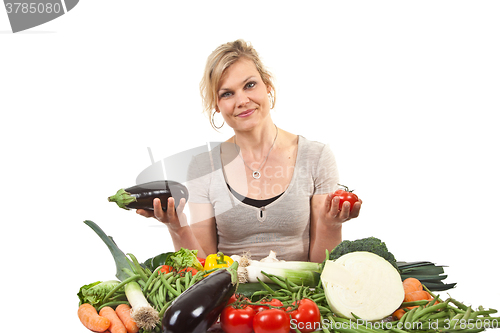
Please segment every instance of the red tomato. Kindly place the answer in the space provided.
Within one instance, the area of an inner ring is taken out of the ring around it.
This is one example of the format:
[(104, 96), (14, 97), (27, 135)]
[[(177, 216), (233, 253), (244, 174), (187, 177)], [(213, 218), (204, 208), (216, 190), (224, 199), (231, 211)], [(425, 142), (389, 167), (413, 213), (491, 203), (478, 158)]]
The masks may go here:
[(290, 312), (289, 313), (292, 318), (291, 323), (292, 328), (296, 327), (301, 333), (308, 333), (313, 332), (317, 329), (321, 327), (321, 317), (319, 309), (315, 302), (309, 299), (301, 299), (298, 304), (299, 304), (297, 309)]
[[(236, 293), (232, 295), (226, 305), (229, 305), (237, 301), (245, 301), (250, 302), (250, 300), (246, 297), (241, 294)], [(252, 305), (251, 307), (253, 308)]]
[[(263, 300), (257, 303), (266, 304), (268, 304), (272, 306), (281, 307), (283, 307), (283, 303), (279, 300), (273, 298), (269, 301)], [(271, 308), (265, 305), (260, 306), (256, 305), (252, 305), (252, 306), (256, 313), (264, 310), (270, 309)]]
[(181, 269), (179, 272), (179, 273), (181, 277), (186, 275), (186, 273), (191, 271), (191, 273), (193, 276), (198, 273), (198, 270), (194, 269), (196, 268), (189, 267), (187, 268)]
[(222, 330), (226, 333), (249, 333), (253, 332), (253, 321), (255, 314), (254, 310), (249, 306), (244, 306), (244, 305), (239, 308), (235, 308), (232, 306), (226, 306), (223, 310), (220, 316), (220, 323)]
[(346, 201), (350, 203), (350, 211), (352, 211), (354, 204), (355, 203), (359, 200), (358, 196), (348, 189), (348, 187), (339, 184), (342, 188), (337, 190), (334, 192), (334, 196), (338, 196), (340, 200), (339, 203), (339, 210), (341, 210), (344, 202), (346, 202)]
[(290, 318), (288, 314), (283, 310), (279, 309), (268, 309), (256, 313), (253, 319), (253, 328), (255, 333), (289, 333), (290, 329)]
[(162, 267), (159, 271), (159, 275), (160, 273), (161, 272), (166, 274), (173, 271), (174, 270), (172, 266), (168, 265), (162, 265)]

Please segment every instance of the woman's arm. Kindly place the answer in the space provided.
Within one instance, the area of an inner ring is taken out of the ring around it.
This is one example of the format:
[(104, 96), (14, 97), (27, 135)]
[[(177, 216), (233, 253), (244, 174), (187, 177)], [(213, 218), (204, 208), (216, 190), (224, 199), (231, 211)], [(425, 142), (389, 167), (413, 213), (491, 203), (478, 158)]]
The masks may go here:
[(355, 203), (350, 213), (350, 205), (347, 201), (343, 203), (342, 210), (338, 210), (339, 204), (339, 197), (331, 193), (322, 195), (313, 195), (311, 202), (310, 246), (309, 253), (309, 260), (313, 262), (321, 262), (325, 260), (326, 250), (330, 251), (338, 245), (342, 240), (342, 224), (350, 219), (358, 216), (361, 206), (361, 200)]
[(218, 246), (217, 241), (216, 221), (214, 216), (213, 207), (211, 204), (205, 204), (189, 203), (191, 223), (190, 227), (199, 245), (199, 255), (205, 257), (210, 254), (217, 253)]

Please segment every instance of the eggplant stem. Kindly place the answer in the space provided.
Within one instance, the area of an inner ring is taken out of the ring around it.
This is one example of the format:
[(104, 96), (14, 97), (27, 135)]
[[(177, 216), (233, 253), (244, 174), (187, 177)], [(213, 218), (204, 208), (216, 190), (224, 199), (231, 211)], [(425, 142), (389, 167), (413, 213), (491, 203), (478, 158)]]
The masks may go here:
[(126, 206), (131, 203), (137, 201), (137, 199), (129, 193), (124, 190), (125, 189), (119, 189), (115, 195), (108, 197), (108, 201), (110, 202), (114, 202), (121, 208), (126, 209), (130, 209)]

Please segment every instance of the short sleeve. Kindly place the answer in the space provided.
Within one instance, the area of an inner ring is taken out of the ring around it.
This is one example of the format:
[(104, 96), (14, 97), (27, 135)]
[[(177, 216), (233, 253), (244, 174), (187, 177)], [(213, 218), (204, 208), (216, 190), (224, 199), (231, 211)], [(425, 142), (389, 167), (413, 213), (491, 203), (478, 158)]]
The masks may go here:
[(329, 145), (324, 145), (318, 160), (314, 176), (314, 194), (326, 194), (334, 191), (338, 188), (339, 176), (336, 161), (333, 153)]
[(186, 186), (188, 190), (189, 194), (189, 201), (193, 203), (210, 203), (209, 191), (212, 169), (208, 153), (204, 153), (193, 157), (188, 167), (187, 179)]

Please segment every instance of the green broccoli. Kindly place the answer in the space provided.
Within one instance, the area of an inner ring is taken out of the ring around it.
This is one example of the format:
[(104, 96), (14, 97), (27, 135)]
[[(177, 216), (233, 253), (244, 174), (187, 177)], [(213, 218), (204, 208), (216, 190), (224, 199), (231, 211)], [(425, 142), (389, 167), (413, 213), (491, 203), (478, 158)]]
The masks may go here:
[(335, 260), (345, 254), (353, 252), (362, 251), (370, 252), (376, 254), (385, 259), (395, 267), (399, 271), (397, 263), (395, 258), (393, 254), (388, 251), (386, 244), (379, 239), (374, 237), (365, 238), (352, 241), (346, 240), (343, 241), (332, 250), (329, 255), (329, 260)]

